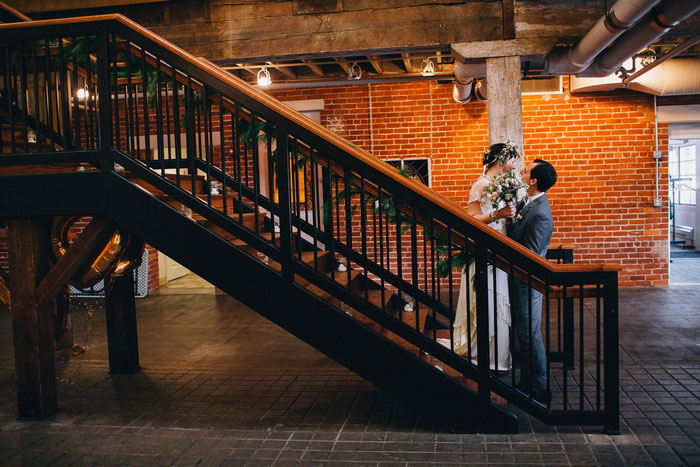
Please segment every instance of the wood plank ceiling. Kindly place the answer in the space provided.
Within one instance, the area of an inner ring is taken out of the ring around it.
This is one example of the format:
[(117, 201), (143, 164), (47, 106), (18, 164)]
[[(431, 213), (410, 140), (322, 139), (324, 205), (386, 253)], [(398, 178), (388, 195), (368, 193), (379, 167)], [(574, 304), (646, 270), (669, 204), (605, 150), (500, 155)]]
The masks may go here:
[[(266, 67), (275, 83), (295, 84), (348, 81), (349, 74), (361, 74), (362, 80), (426, 79), (421, 72), (430, 59), (436, 75), (430, 79), (452, 79), (454, 75), (450, 43), (529, 38), (556, 37), (556, 43), (561, 46), (574, 45), (614, 2), (609, 0), (410, 0), (242, 0), (173, 0), (160, 2), (128, 0), (63, 0), (59, 3), (40, 0), (4, 0), (35, 19), (113, 12), (122, 13), (190, 52), (214, 62), (247, 81), (255, 82), (259, 70)], [(651, 47), (646, 53), (660, 55), (700, 30), (700, 14), (696, 14)], [(700, 46), (686, 51), (685, 56), (700, 56)], [(535, 62), (528, 72), (534, 77), (539, 73)]]

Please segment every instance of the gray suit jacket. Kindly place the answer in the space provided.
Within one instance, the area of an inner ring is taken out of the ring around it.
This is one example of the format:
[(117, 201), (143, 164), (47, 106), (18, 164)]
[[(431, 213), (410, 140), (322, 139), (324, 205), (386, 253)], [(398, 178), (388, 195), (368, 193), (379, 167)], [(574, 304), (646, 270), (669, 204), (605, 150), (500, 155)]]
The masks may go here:
[(553, 230), (553, 223), (552, 214), (546, 194), (544, 194), (525, 206), (522, 211), (522, 219), (508, 226), (508, 236), (541, 256), (545, 256), (551, 237)]

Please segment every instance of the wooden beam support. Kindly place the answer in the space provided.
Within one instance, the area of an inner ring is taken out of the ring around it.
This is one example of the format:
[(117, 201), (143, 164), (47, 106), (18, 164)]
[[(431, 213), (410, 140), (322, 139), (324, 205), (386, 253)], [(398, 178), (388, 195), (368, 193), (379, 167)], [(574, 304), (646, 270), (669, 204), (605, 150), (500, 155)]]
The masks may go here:
[(523, 146), (522, 106), (521, 95), (520, 56), (490, 58), (486, 60), (487, 91), (489, 96), (488, 107), (489, 145), (507, 141), (517, 144), (521, 155)]
[(367, 58), (371, 59), (370, 60), (371, 65), (372, 65), (377, 73), (377, 74), (382, 75), (383, 73), (383, 68), (380, 59), (380, 57), (375, 56), (371, 56)]
[(16, 373), (18, 418), (23, 419), (36, 420), (45, 418), (57, 412), (56, 374), (54, 356), (53, 320), (50, 305), (36, 306), (35, 293), (37, 285), (46, 274), (49, 266), (49, 248), (48, 223), (33, 218), (7, 219), (8, 233), (8, 257), (12, 303), (13, 336)]
[(36, 301), (39, 307), (48, 304), (61, 289), (65, 287), (72, 277), (96, 249), (104, 246), (113, 231), (108, 225), (108, 221), (102, 218), (94, 218), (63, 256), (43, 279), (36, 289)]
[(296, 79), (297, 77), (295, 72), (289, 67), (276, 66), (271, 62), (267, 61), (268, 68), (272, 68), (278, 71), (286, 76), (291, 79)]
[(412, 73), (413, 71), (413, 67), (411, 59), (409, 54), (407, 53), (403, 53), (400, 55), (402, 55), (404, 66), (407, 73)]
[(140, 369), (139, 362), (138, 345), (134, 291), (134, 281), (133, 272), (129, 271), (121, 276), (114, 276), (106, 282), (105, 289), (106, 293), (105, 302), (110, 374), (126, 374), (135, 372)]
[(326, 75), (325, 74), (322, 69), (311, 60), (309, 59), (305, 59), (301, 61), (303, 61), (316, 75), (320, 77), (324, 77)]
[(338, 64), (344, 71), (345, 73), (349, 74), (350, 72), (350, 65), (345, 58), (341, 57), (334, 57), (335, 60)]

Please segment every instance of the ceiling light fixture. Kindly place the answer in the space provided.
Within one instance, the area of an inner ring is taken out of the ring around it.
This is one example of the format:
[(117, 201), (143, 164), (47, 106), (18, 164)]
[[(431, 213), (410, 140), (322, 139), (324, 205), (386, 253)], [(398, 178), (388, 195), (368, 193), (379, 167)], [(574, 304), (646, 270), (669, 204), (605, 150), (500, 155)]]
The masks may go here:
[(423, 63), (421, 74), (424, 76), (434, 76), (435, 72), (434, 64), (432, 60), (431, 60), (427, 58), (423, 60), (422, 65)]
[(257, 82), (258, 86), (264, 87), (268, 86), (272, 83), (270, 74), (266, 67), (263, 67), (258, 71), (257, 76)]
[(350, 67), (349, 66), (348, 73), (348, 80), (358, 80), (361, 78), (362, 72), (361, 67), (355, 62), (354, 61)]

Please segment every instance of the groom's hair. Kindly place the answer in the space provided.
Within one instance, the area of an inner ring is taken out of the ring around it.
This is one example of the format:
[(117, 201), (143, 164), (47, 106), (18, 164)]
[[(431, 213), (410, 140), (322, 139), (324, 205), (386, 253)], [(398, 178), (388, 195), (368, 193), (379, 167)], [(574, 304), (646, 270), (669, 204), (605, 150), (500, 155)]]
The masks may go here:
[(557, 173), (553, 166), (547, 161), (540, 159), (535, 159), (533, 162), (537, 164), (531, 169), (530, 177), (537, 180), (537, 187), (540, 192), (545, 192), (555, 184), (557, 179)]

